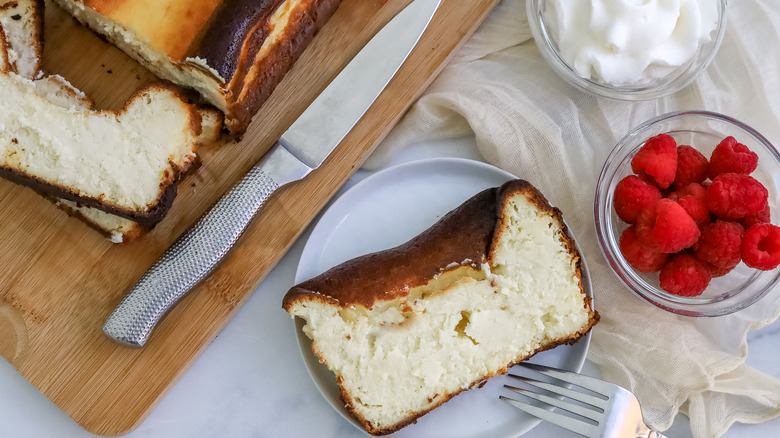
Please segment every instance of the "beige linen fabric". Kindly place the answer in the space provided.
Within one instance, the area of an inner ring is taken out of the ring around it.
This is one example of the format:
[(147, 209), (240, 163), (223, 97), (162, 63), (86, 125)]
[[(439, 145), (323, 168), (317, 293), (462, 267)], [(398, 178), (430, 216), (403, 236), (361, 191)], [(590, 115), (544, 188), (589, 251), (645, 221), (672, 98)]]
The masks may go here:
[[(729, 4), (727, 33), (722, 48), (710, 68), (692, 85), (674, 95), (654, 101), (635, 103), (611, 101), (579, 92), (558, 78), (540, 55), (529, 32), (523, 0), (503, 0), (364, 166), (373, 170), (386, 164), (398, 150), (416, 141), (445, 138), (474, 133), (482, 156), (489, 162), (532, 182), (563, 212), (581, 244), (593, 278), (596, 306), (603, 318), (595, 330), (588, 358), (598, 364), (605, 378), (632, 390), (640, 398), (648, 423), (661, 430), (668, 428), (679, 410), (689, 415), (695, 437), (718, 437), (734, 422), (761, 422), (780, 414), (780, 381), (746, 366), (746, 332), (774, 321), (780, 312), (780, 289), (771, 292), (757, 304), (739, 313), (719, 318), (686, 318), (665, 312), (636, 299), (612, 274), (598, 247), (594, 229), (593, 204), (596, 181), (602, 165), (613, 145), (631, 128), (661, 113), (685, 109), (705, 109), (724, 113), (745, 121), (780, 146), (780, 3), (776, 0), (735, 0)], [(773, 220), (778, 223), (780, 212), (774, 211)]]

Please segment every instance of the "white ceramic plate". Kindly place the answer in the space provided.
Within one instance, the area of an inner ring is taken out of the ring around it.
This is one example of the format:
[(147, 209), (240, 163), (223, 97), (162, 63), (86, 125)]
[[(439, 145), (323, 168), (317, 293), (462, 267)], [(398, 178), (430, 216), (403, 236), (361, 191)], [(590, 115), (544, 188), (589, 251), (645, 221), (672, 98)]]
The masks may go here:
[[(299, 263), (295, 281), (299, 283), (315, 276), (340, 263), (357, 256), (397, 246), (425, 230), (445, 214), (484, 189), (498, 186), (516, 176), (482, 162), (452, 158), (436, 158), (407, 163), (383, 170), (358, 183), (336, 200), (320, 219), (306, 244)], [(417, 424), (406, 427), (392, 436), (421, 438), (432, 437), (464, 438), (469, 437), (516, 437), (535, 426), (539, 421), (498, 400), (498, 394), (511, 395), (502, 385), (514, 383), (509, 376), (497, 376), (482, 387), (462, 393), (418, 420)], [(296, 317), (295, 326), (302, 354), (313, 380), (327, 401), (349, 421), (362, 430), (362, 426), (344, 409), (334, 374), (318, 361), (311, 349), (311, 342), (302, 332), (303, 321)], [(531, 361), (574, 371), (582, 369), (590, 339), (589, 335), (572, 346), (561, 346), (535, 356)], [(583, 265), (583, 285), (588, 295), (592, 296), (587, 268)]]

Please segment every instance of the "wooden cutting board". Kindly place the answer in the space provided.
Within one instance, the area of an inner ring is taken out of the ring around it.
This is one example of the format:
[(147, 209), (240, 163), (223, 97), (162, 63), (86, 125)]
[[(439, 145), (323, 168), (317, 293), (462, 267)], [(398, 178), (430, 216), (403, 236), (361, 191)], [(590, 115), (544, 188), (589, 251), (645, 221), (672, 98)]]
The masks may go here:
[[(100, 332), (103, 322), (125, 293), (171, 243), (251, 167), (371, 36), (410, 0), (343, 0), (342, 5), (258, 114), (241, 142), (213, 146), (200, 151), (203, 166), (184, 180), (170, 214), (149, 234), (128, 244), (113, 245), (80, 222), (67, 216), (30, 190), (0, 179), (0, 353), (32, 384), (88, 431), (105, 435), (124, 434), (138, 426), (225, 325), (316, 214), (360, 165), (498, 0), (445, 0), (427, 32), (395, 79), (323, 166), (303, 181), (284, 188), (274, 196), (227, 261), (165, 317), (144, 349), (136, 350), (115, 345)], [(140, 86), (156, 79), (149, 72), (75, 22), (61, 10), (47, 1), (45, 36), (44, 67), (47, 72), (61, 74), (98, 103), (98, 108), (117, 109)]]

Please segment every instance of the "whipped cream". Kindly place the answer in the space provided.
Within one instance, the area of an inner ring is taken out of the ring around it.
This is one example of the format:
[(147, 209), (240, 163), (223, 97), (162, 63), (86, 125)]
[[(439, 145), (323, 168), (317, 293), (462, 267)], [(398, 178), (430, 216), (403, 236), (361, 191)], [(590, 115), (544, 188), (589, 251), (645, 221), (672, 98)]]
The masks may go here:
[(641, 85), (666, 76), (693, 58), (700, 46), (710, 41), (712, 32), (717, 28), (719, 2), (715, 0), (549, 0), (545, 2), (544, 19), (550, 36), (557, 45), (561, 56), (580, 76), (616, 86)]

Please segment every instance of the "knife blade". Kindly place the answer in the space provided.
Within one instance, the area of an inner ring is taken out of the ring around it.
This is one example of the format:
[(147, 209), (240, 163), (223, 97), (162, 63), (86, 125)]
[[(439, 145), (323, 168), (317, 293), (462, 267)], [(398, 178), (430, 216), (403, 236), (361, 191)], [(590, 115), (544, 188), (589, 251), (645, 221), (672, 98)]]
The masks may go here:
[(379, 31), (298, 118), (255, 166), (202, 217), (167, 249), (160, 258), (138, 281), (106, 320), (103, 331), (108, 337), (126, 346), (141, 347), (145, 345), (158, 322), (183, 296), (213, 271), (230, 252), (261, 208), (275, 191), (286, 184), (300, 180), (319, 167), (356, 124), (394, 76), (414, 48), (438, 9), (441, 0), (414, 0)]

